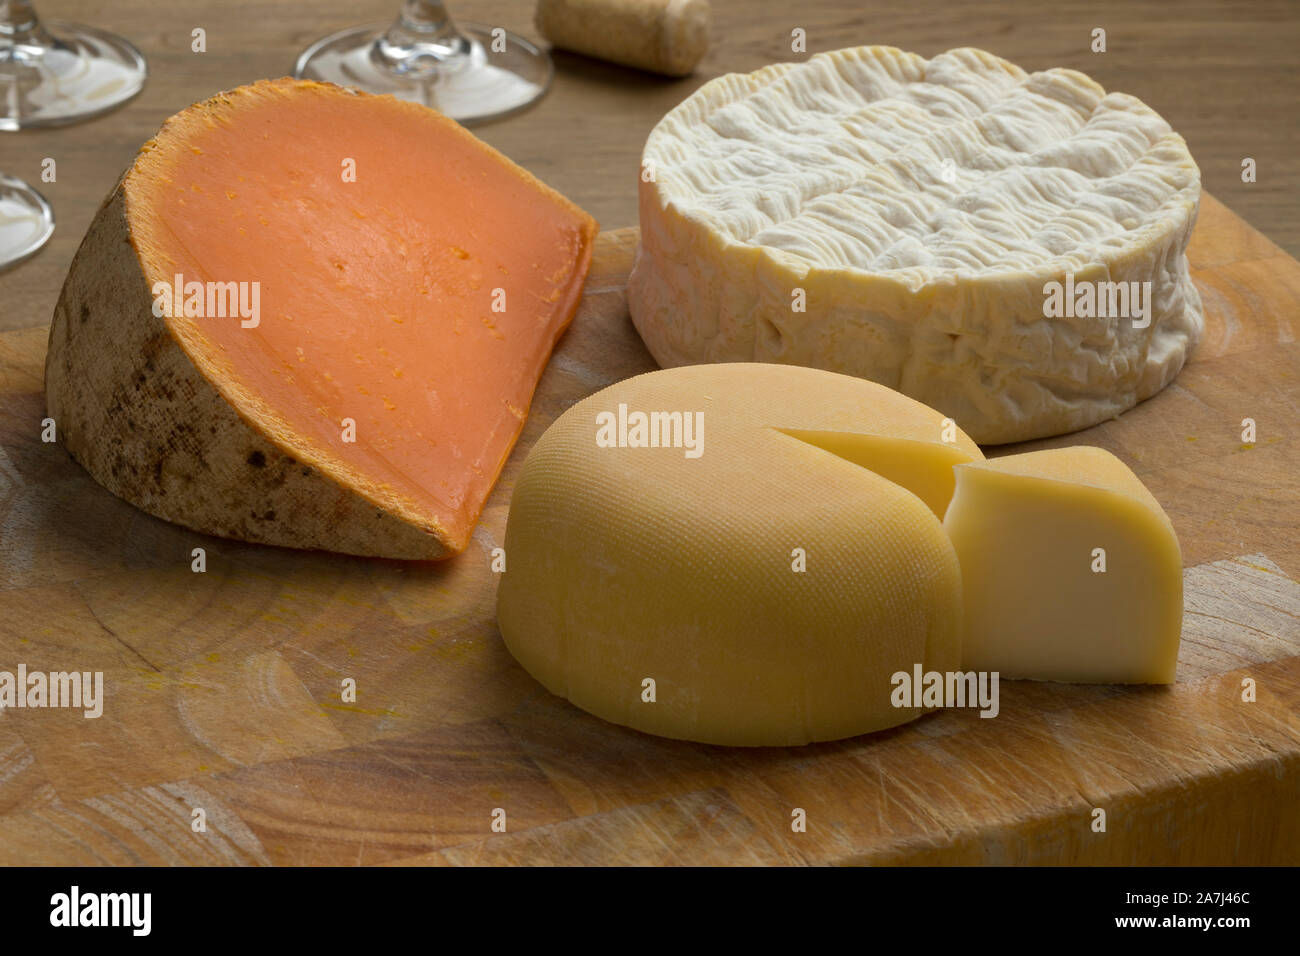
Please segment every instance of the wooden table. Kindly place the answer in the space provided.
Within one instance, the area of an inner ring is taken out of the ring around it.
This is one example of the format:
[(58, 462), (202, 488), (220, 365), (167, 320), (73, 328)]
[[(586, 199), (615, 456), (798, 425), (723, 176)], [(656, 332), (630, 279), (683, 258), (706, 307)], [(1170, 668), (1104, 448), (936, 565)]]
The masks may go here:
[[(1186, 138), (1201, 167), (1206, 189), (1295, 256), (1300, 254), (1300, 130), (1295, 111), (1300, 92), (1295, 50), (1300, 49), (1300, 14), (1293, 0), (1252, 0), (1236, 3), (1157, 0), (939, 2), (867, 3), (862, 0), (714, 0), (714, 44), (695, 77), (672, 81), (564, 53), (556, 55), (556, 78), (549, 95), (528, 113), (477, 129), (482, 137), (590, 211), (607, 230), (636, 224), (635, 177), (645, 136), (662, 115), (710, 77), (792, 59), (790, 31), (805, 29), (810, 52), (868, 43), (891, 44), (929, 56), (958, 45), (981, 46), (1032, 70), (1060, 65), (1087, 71), (1108, 88), (1136, 94), (1165, 116)], [(313, 0), (304, 3), (263, 0), (117, 0), (37, 0), (43, 16), (110, 27), (132, 39), (149, 59), (152, 75), (142, 96), (112, 115), (70, 128), (0, 136), (0, 170), (38, 185), (54, 205), (59, 229), (37, 259), (0, 276), (0, 330), (48, 323), (69, 262), (99, 202), (142, 144), (168, 116), (193, 102), (254, 79), (288, 73), (298, 52), (321, 35), (360, 22), (391, 18), (399, 0)], [(536, 40), (530, 0), (448, 0), (453, 16), (501, 25)], [(1242, 157), (1257, 159), (1258, 182), (1248, 185), (1239, 181)], [(1091, 30), (1106, 28), (1108, 53), (1090, 53)], [(58, 182), (39, 183), (43, 158), (56, 159)], [(206, 29), (207, 53), (191, 53), (191, 30)]]

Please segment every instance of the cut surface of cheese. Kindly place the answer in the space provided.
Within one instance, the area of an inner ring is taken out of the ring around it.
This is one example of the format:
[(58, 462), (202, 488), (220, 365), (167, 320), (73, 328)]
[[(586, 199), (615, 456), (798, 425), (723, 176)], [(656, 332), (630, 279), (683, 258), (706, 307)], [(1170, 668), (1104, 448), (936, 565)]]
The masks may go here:
[(965, 611), (963, 667), (998, 672), (1005, 678), (1114, 683), (1171, 683), (1175, 677), (1183, 611), (1181, 554), (1174, 529), (1158, 502), (1126, 465), (1108, 452), (1089, 446), (1038, 451), (956, 466), (956, 490), (944, 523), (961, 562)]
[[(507, 565), (498, 593), (498, 619), (504, 642), (521, 664), (551, 691), (606, 720), (665, 736), (719, 744), (791, 745), (861, 734), (912, 720), (921, 710), (891, 705), (891, 676), (899, 671), (956, 669), (960, 654), (960, 576), (955, 554), (932, 507), (910, 490), (862, 466), (854, 442), (823, 437), (849, 431), (893, 440), (892, 454), (916, 459), (896, 472), (908, 478), (926, 468), (952, 472), (949, 457), (933, 451), (945, 429), (942, 415), (872, 382), (818, 370), (766, 364), (721, 364), (652, 372), (612, 385), (571, 407), (547, 429), (524, 462), (511, 499), (505, 545)], [(681, 443), (662, 425), (651, 448), (637, 413), (681, 422)], [(955, 455), (978, 461), (979, 449), (958, 431)], [(943, 484), (939, 477), (920, 483), (930, 489)]]
[[(1169, 384), (1200, 337), (1204, 315), (1184, 256), (1199, 204), (1200, 174), (1182, 138), (1138, 98), (1105, 90), (1082, 73), (1059, 68), (1033, 74), (981, 50), (957, 49), (929, 59), (888, 47), (862, 47), (713, 79), (667, 115), (648, 136), (639, 186), (641, 241), (629, 288), (629, 308), (636, 327), (659, 364), (765, 361), (820, 367), (881, 382), (948, 414), (979, 443), (1005, 443), (1073, 431), (1113, 417)], [(1049, 290), (1060, 284), (1059, 315)]]
[(942, 521), (954, 490), (954, 465), (984, 458), (976, 446), (965, 434), (959, 433), (951, 444), (941, 441), (844, 432), (783, 429), (785, 433), (868, 469), (916, 494)]
[(226, 92), (172, 117), (139, 156), (102, 208), (72, 267), (54, 318), (47, 369), (48, 406), (66, 446), (102, 485), (149, 512), (200, 530), (251, 541), (407, 558), (441, 558), (461, 550), (517, 436), (552, 348), (576, 311), (596, 229), (592, 218), (449, 119), (421, 106), (308, 81), (277, 80)]

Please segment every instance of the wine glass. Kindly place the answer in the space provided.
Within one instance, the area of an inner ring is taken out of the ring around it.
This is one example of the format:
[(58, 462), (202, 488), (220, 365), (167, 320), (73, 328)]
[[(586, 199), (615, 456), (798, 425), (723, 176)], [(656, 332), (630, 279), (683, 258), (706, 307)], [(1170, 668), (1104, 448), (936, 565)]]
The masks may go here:
[(299, 56), (293, 73), (296, 77), (321, 80), (422, 103), (467, 125), (508, 115), (532, 103), (546, 91), (553, 71), (549, 55), (528, 41), (501, 28), (474, 23), (453, 23), (441, 0), (404, 0), (398, 17), (392, 24), (376, 23), (350, 28), (316, 41)]
[(7, 176), (0, 172), (0, 272), (15, 265), (34, 254), (48, 240), (54, 229), (54, 217), (49, 203), (35, 190), (21, 181)]
[(0, 131), (63, 125), (93, 117), (121, 105), (142, 90), (148, 71), (144, 58), (128, 41), (113, 34), (77, 24), (52, 22), (48, 30), (37, 16), (30, 0), (0, 0)]

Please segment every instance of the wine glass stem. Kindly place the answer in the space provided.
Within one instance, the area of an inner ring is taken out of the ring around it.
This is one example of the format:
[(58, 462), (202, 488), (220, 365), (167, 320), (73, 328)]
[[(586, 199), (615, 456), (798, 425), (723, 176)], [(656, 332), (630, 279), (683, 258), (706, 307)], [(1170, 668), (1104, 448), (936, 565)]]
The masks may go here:
[(30, 0), (0, 0), (0, 59), (12, 48), (27, 46), (49, 47), (54, 41), (40, 21)]
[(451, 21), (444, 4), (438, 0), (404, 0), (399, 20), (411, 29), (425, 31), (436, 31), (445, 25), (450, 26)]
[(399, 16), (386, 33), (376, 40), (371, 54), (378, 64), (395, 73), (413, 77), (433, 74), (470, 55), (471, 43), (455, 26), (441, 0), (404, 0)]

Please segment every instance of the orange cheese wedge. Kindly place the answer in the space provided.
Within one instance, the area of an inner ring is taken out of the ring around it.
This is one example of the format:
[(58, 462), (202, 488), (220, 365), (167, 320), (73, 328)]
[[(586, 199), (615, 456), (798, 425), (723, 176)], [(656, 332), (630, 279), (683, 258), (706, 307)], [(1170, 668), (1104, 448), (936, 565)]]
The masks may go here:
[(441, 558), (461, 551), (518, 435), (548, 356), (577, 309), (597, 227), (591, 217), (448, 118), (419, 105), (287, 78), (257, 83), (214, 97), (171, 118), (139, 155), (99, 212), (74, 261), (55, 312), (46, 369), (47, 404), (61, 442), (110, 491), (151, 513), (198, 530), (249, 541), (403, 558)]

